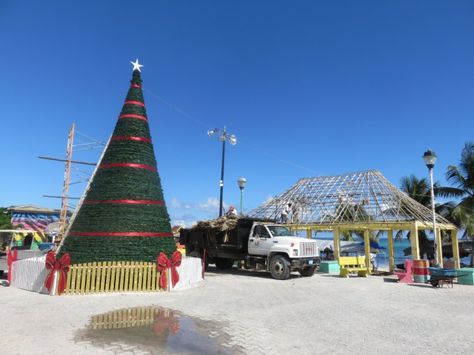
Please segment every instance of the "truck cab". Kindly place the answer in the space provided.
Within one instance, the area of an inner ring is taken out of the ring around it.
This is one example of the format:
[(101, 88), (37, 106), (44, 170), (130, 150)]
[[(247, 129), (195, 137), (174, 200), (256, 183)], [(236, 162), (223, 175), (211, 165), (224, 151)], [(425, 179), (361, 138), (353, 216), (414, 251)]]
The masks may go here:
[(303, 276), (312, 276), (316, 267), (320, 261), (319, 250), (315, 241), (309, 240), (304, 238), (293, 236), (290, 230), (286, 226), (274, 223), (267, 223), (255, 222), (251, 229), (248, 241), (248, 253), (249, 261), (257, 263), (264, 261), (267, 268), (275, 279), (284, 279), (288, 278), (291, 271), (297, 271)]

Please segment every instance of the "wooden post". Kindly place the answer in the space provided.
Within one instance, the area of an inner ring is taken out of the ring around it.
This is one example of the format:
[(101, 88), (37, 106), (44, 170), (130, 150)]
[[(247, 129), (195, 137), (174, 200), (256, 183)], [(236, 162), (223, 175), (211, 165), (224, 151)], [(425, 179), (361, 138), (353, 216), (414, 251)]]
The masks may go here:
[(460, 268), (460, 262), (459, 247), (457, 235), (457, 230), (455, 229), (450, 231), (451, 238), (452, 244), (453, 257), (454, 261), (454, 266), (456, 269)]
[(307, 230), (306, 228), (306, 233), (307, 239), (312, 239), (312, 230), (313, 229), (309, 228)]
[(410, 239), (412, 251), (412, 256), (413, 260), (418, 259), (420, 259), (419, 243), (418, 234), (418, 227), (416, 223), (415, 222), (410, 230)]
[(364, 235), (364, 242), (365, 256), (365, 260), (367, 269), (367, 273), (370, 274), (371, 270), (371, 265), (370, 244), (369, 231), (370, 230), (366, 229), (363, 231)]
[(389, 262), (389, 270), (392, 274), (394, 271), (394, 253), (393, 234), (393, 230), (391, 229), (387, 231), (388, 240), (388, 244)]
[(334, 256), (335, 260), (339, 261), (340, 255), (340, 232), (338, 228), (334, 228), (333, 231), (334, 250)]
[(437, 260), (438, 264), (442, 269), (443, 265), (443, 260), (442, 243), (442, 239), (441, 232), (439, 228), (436, 228), (436, 234), (437, 256)]
[(53, 281), (53, 285), (50, 291), (50, 295), (54, 296), (58, 294), (58, 284), (59, 272), (55, 271), (54, 272)]

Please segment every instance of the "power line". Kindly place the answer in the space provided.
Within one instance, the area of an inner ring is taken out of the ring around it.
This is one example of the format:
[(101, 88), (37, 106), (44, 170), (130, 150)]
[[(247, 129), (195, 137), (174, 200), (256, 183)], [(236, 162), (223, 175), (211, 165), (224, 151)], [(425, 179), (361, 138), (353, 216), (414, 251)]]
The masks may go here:
[[(182, 109), (176, 105), (166, 100), (159, 95), (155, 93), (148, 89), (142, 89), (148, 94), (170, 107), (183, 116), (197, 124), (206, 129), (210, 129), (208, 128), (214, 126), (202, 120), (201, 120), (186, 112)], [(277, 157), (273, 154), (268, 152), (263, 151), (258, 148), (254, 148), (247, 144), (248, 148), (246, 149), (253, 152), (268, 156), (269, 157), (284, 164), (310, 172), (313, 174), (317, 174), (317, 172), (309, 168), (297, 163), (293, 162), (289, 160), (285, 160)], [(246, 141), (239, 138), (239, 142), (246, 142)], [(244, 147), (245, 150), (245, 144)]]

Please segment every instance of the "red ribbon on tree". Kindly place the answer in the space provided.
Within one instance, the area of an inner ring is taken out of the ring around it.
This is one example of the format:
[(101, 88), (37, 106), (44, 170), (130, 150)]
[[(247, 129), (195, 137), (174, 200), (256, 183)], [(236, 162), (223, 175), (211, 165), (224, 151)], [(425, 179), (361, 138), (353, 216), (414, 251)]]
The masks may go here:
[(171, 268), (171, 276), (172, 286), (174, 287), (179, 280), (179, 275), (176, 268), (181, 265), (182, 256), (179, 251), (175, 251), (172, 255), (170, 260), (162, 251), (157, 258), (157, 270), (161, 273), (160, 277), (159, 284), (162, 289), (167, 289), (167, 275), (166, 270)]
[(7, 254), (8, 275), (7, 278), (9, 285), (11, 281), (12, 271), (12, 266), (13, 262), (17, 261), (18, 254), (18, 250), (13, 250), (13, 251), (9, 249), (7, 253)]
[(134, 168), (145, 169), (151, 171), (157, 171), (156, 167), (151, 166), (142, 164), (130, 163), (112, 163), (110, 164), (103, 164), (98, 167), (101, 169), (111, 168), (120, 167), (127, 167)]
[(140, 204), (147, 205), (164, 205), (164, 202), (160, 200), (137, 200), (127, 199), (105, 200), (95, 200), (87, 199), (83, 201), (83, 204), (89, 205), (94, 204), (129, 204), (142, 205)]
[(65, 253), (58, 261), (54, 252), (50, 250), (46, 257), (46, 269), (50, 270), (46, 278), (45, 283), (46, 288), (50, 291), (53, 285), (54, 276), (56, 271), (60, 272), (59, 273), (58, 294), (60, 294), (64, 292), (66, 286), (67, 274), (69, 270), (70, 262), (70, 257), (68, 253)]

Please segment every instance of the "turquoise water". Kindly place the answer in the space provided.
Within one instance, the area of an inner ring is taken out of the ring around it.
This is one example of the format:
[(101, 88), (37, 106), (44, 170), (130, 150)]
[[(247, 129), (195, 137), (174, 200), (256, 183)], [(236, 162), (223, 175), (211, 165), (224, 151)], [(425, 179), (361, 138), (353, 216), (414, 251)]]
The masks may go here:
[[(377, 269), (382, 270), (389, 270), (388, 253), (388, 241), (386, 238), (382, 238), (379, 240), (379, 244), (382, 249), (377, 253), (375, 258), (375, 262)], [(410, 243), (408, 239), (404, 238), (400, 240), (394, 240), (394, 259), (395, 265), (399, 264), (403, 264), (406, 258), (411, 258), (411, 255), (405, 256), (403, 250), (410, 247)], [(316, 239), (332, 240), (332, 238), (318, 238)]]
[[(412, 256), (405, 256), (403, 250), (410, 247), (410, 242), (405, 238), (401, 240), (394, 240), (394, 258), (395, 264), (403, 264), (405, 259)], [(388, 264), (389, 266), (388, 257), (388, 239), (379, 239), (379, 245), (384, 248), (376, 256), (376, 265), (378, 269), (388, 270)]]
[[(385, 238), (380, 238), (379, 244), (382, 249), (376, 254), (375, 259), (375, 264), (378, 270), (384, 271), (389, 269), (388, 252), (388, 240)], [(394, 261), (395, 265), (404, 264), (405, 259), (413, 257), (410, 255), (404, 256), (404, 249), (411, 247), (410, 242), (407, 238), (404, 238), (400, 240), (394, 240)], [(471, 266), (471, 256), (469, 255), (466, 257), (460, 259), (462, 265), (467, 266)], [(332, 240), (332, 237), (319, 235), (314, 239), (323, 240)], [(362, 242), (362, 240), (354, 240), (357, 241)]]

